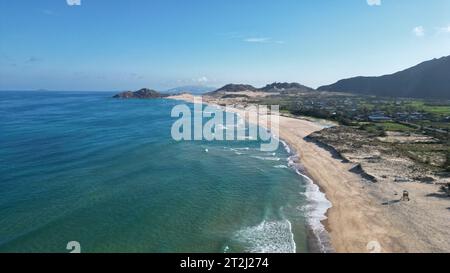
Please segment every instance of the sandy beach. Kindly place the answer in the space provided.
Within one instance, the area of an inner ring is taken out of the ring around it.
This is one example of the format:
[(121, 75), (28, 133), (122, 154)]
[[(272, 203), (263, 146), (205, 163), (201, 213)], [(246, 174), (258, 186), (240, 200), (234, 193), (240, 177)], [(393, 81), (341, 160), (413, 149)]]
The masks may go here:
[[(322, 130), (323, 126), (317, 123), (303, 119), (280, 116), (279, 120), (280, 138), (287, 142), (298, 154), (301, 163), (307, 174), (321, 189), (332, 204), (332, 208), (327, 213), (328, 218), (324, 223), (329, 234), (332, 246), (336, 252), (364, 252), (445, 252), (450, 250), (450, 243), (448, 210), (445, 206), (445, 200), (435, 200), (425, 199), (425, 193), (432, 191), (435, 185), (417, 184), (410, 184), (401, 186), (367, 182), (359, 175), (348, 171), (355, 165), (350, 163), (344, 163), (327, 150), (314, 143), (305, 139), (309, 134)], [(393, 206), (382, 204), (391, 193), (406, 188), (416, 196), (413, 202)], [(193, 102), (193, 96), (188, 94), (169, 97), (173, 99)], [(204, 97), (203, 103), (215, 103)], [(244, 110), (233, 108), (239, 114)]]

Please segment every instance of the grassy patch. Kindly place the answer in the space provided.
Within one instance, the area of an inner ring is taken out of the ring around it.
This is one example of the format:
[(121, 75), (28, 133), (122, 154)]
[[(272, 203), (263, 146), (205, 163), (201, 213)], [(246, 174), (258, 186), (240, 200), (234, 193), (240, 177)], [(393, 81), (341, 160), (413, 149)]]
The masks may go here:
[(412, 132), (416, 130), (415, 128), (405, 125), (393, 122), (383, 122), (381, 123), (377, 123), (376, 126), (380, 127), (385, 131), (406, 132)]
[(370, 133), (377, 133), (389, 131), (400, 132), (414, 132), (416, 129), (412, 127), (394, 122), (387, 122), (373, 123), (365, 122), (359, 124), (361, 129), (365, 130)]
[(426, 127), (442, 129), (446, 130), (450, 130), (450, 122), (433, 122), (425, 120), (423, 121), (416, 122), (418, 125)]
[(435, 105), (423, 102), (424, 101), (412, 101), (406, 105), (418, 111), (429, 113), (442, 116), (450, 116), (450, 105)]
[(410, 158), (418, 162), (432, 166), (437, 167), (444, 169), (448, 169), (448, 160), (450, 149), (444, 144), (432, 144), (418, 143), (414, 144), (410, 143), (408, 144), (402, 144), (396, 145), (397, 148)]

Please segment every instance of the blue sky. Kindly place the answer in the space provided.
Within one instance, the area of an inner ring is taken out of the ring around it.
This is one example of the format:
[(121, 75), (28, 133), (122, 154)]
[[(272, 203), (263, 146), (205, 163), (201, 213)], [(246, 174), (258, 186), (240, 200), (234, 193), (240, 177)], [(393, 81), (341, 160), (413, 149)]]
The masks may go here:
[(450, 55), (450, 0), (250, 0), (81, 0), (81, 5), (68, 5), (66, 0), (0, 0), (0, 90), (21, 90), (40, 89), (63, 90), (119, 90), (146, 87), (162, 89), (186, 85), (220, 86), (229, 82), (248, 83), (258, 86), (275, 81), (294, 81), (315, 87), (348, 77), (360, 75), (379, 75), (394, 72), (432, 58)]

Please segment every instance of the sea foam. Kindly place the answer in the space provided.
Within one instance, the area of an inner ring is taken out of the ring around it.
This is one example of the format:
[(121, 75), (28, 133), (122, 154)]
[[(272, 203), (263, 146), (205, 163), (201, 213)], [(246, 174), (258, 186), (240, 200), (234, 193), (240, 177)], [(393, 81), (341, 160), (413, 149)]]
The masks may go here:
[[(320, 250), (323, 252), (327, 252), (330, 248), (327, 243), (328, 235), (324, 226), (321, 222), (327, 219), (326, 213), (332, 206), (331, 202), (327, 199), (325, 194), (320, 190), (319, 186), (314, 183), (313, 180), (303, 173), (304, 171), (302, 166), (298, 162), (298, 155), (293, 155), (288, 158), (288, 165), (295, 170), (297, 174), (301, 176), (305, 180), (306, 184), (306, 189), (303, 195), (308, 199), (308, 204), (304, 206), (301, 210), (305, 212), (307, 219), (309, 225), (319, 243)], [(287, 152), (292, 154), (292, 150), (286, 142), (280, 140), (284, 145)]]
[(280, 161), (281, 159), (282, 158), (275, 157), (271, 157), (255, 156), (250, 156), (253, 158), (261, 160), (272, 161)]
[(245, 251), (251, 253), (296, 253), (296, 246), (293, 235), (291, 222), (285, 219), (286, 220), (272, 221), (265, 220), (261, 223), (259, 225), (245, 228), (239, 231), (235, 234), (234, 239), (245, 246)]

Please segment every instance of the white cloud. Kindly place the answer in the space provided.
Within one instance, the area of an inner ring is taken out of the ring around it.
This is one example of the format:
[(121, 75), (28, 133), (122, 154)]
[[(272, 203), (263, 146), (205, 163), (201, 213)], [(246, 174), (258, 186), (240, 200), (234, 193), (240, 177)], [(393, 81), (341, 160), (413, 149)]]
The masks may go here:
[(422, 26), (418, 26), (413, 29), (413, 33), (418, 37), (422, 37), (425, 36), (425, 28)]
[(263, 37), (265, 38), (257, 37), (251, 37), (253, 38), (248, 38), (244, 39), (245, 42), (254, 43), (266, 43), (270, 42), (271, 38), (269, 38)]
[(245, 42), (252, 43), (262, 43), (266, 44), (270, 43), (273, 44), (277, 44), (282, 45), (280, 44), (285, 44), (286, 42), (282, 40), (273, 40), (272, 38), (266, 37), (253, 37), (249, 38), (245, 38), (243, 41)]
[(197, 82), (201, 84), (206, 84), (209, 80), (207, 77), (203, 76), (195, 80)]
[(129, 79), (130, 78), (134, 80), (141, 80), (145, 78), (141, 75), (137, 73), (130, 73), (129, 75)]
[(81, 0), (66, 0), (67, 5), (72, 6), (76, 5), (79, 6), (81, 5)]
[(370, 6), (380, 6), (382, 4), (381, 1), (382, 0), (367, 0), (367, 4)]
[(450, 25), (449, 25), (445, 27), (442, 27), (438, 28), (438, 33), (442, 34), (442, 33), (446, 34), (444, 33), (450, 33)]

